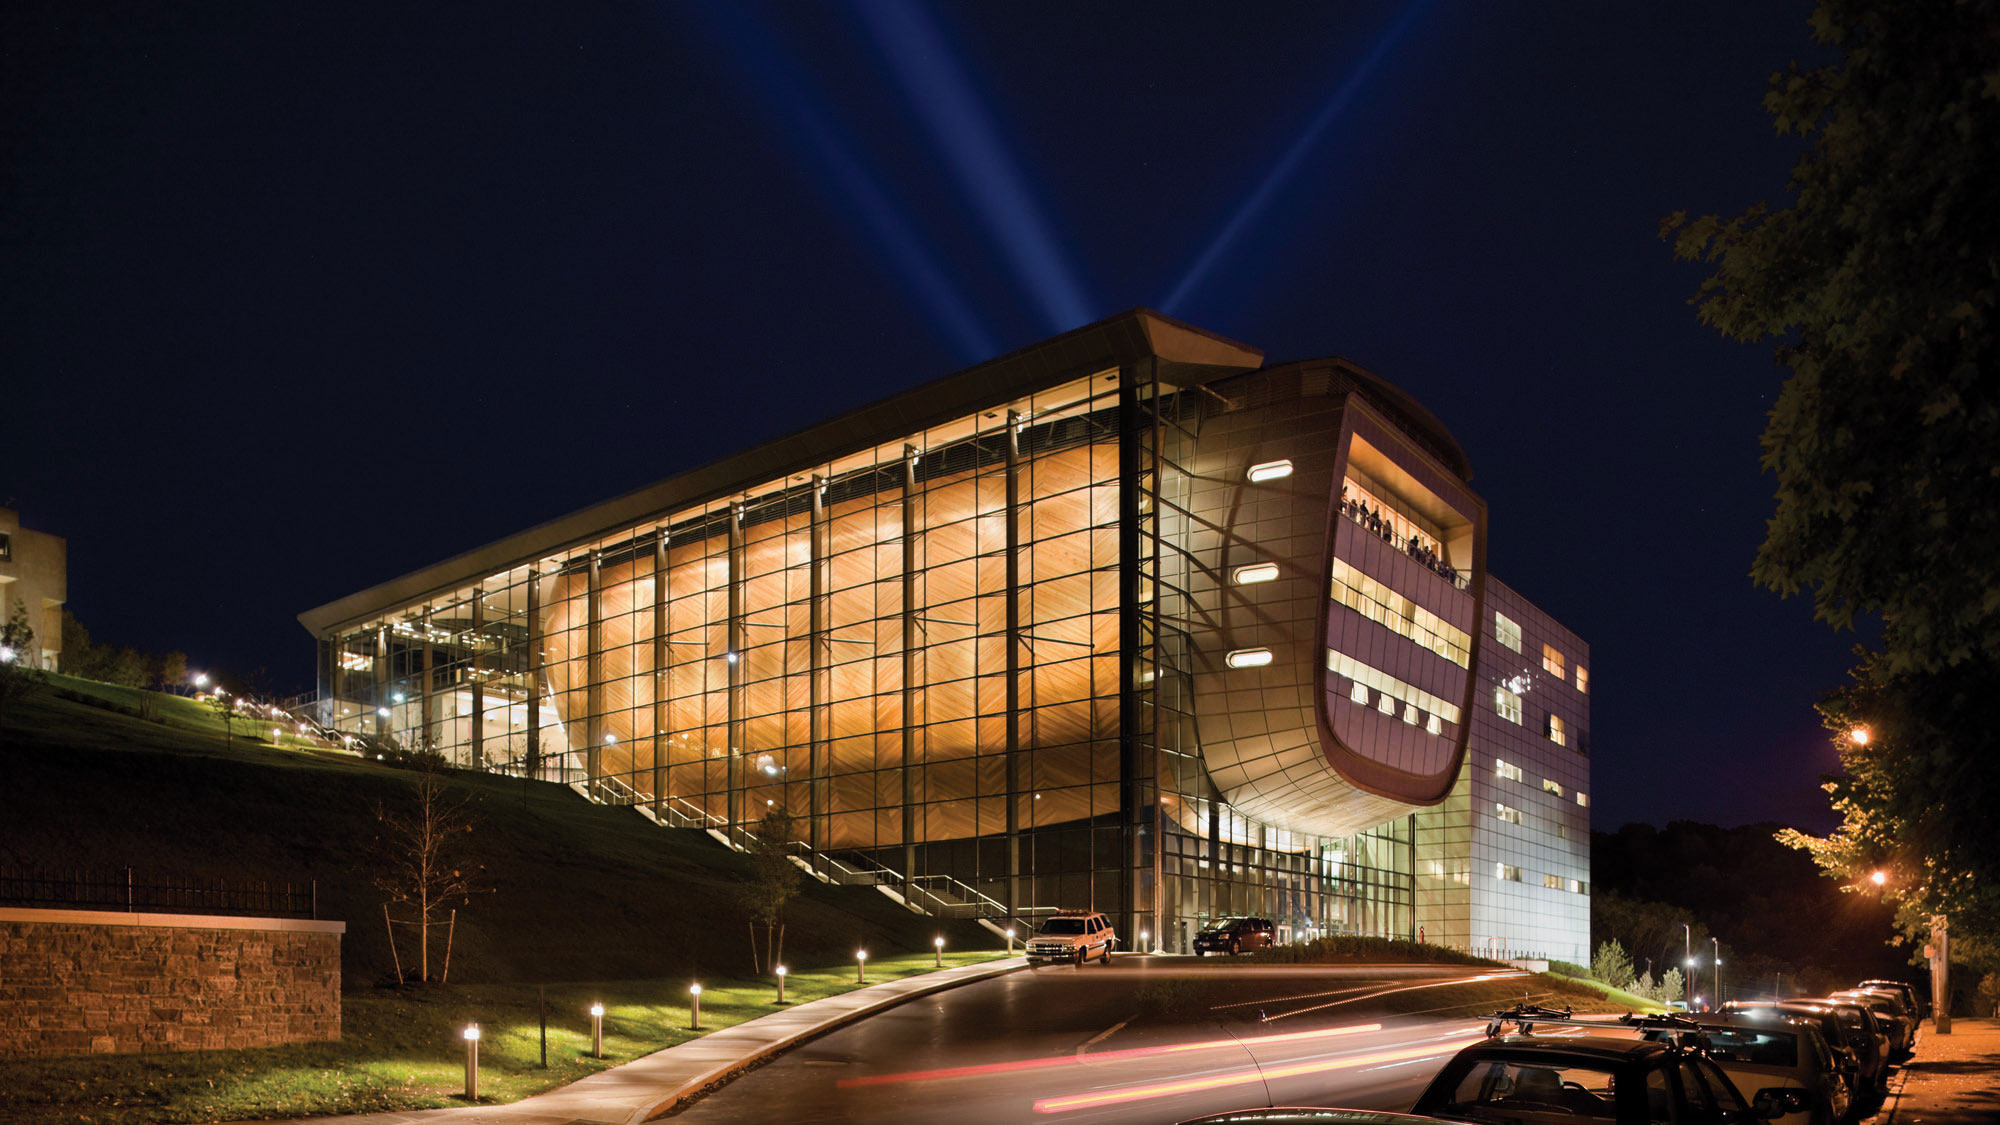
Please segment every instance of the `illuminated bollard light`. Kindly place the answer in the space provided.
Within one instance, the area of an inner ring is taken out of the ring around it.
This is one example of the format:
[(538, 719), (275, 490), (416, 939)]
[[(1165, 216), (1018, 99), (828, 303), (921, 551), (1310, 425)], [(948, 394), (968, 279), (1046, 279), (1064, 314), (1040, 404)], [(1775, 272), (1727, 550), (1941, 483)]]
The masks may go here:
[(476, 1101), (478, 1097), (478, 1055), (481, 1032), (478, 1024), (474, 1023), (466, 1027), (462, 1033), (466, 1050), (465, 1056), (464, 1097), (469, 1101)]
[(1140, 938), (1137, 951), (1143, 953), (1148, 952), (1148, 944), (1150, 940), (1150, 931), (1142, 929), (1140, 933)]
[(604, 1058), (603, 1049), (603, 1019), (604, 1009), (601, 1004), (593, 1004), (589, 1010), (593, 1022), (592, 1037), (592, 1048), (594, 1057), (600, 1059)]
[(857, 950), (857, 984), (865, 984), (865, 965), (867, 954), (865, 950)]
[(691, 1001), (691, 1030), (700, 1030), (700, 999), (703, 987), (697, 983), (692, 985), (690, 989)]
[(777, 984), (777, 996), (776, 1003), (782, 1006), (785, 1002), (785, 989), (787, 970), (785, 966), (779, 964), (776, 968)]
[(1016, 934), (1014, 928), (1010, 927), (1006, 930), (1007, 948), (1008, 955), (1012, 955), (1014, 951), (1014, 942)]
[(942, 948), (944, 943), (944, 939), (941, 935), (934, 938), (935, 967), (942, 968)]

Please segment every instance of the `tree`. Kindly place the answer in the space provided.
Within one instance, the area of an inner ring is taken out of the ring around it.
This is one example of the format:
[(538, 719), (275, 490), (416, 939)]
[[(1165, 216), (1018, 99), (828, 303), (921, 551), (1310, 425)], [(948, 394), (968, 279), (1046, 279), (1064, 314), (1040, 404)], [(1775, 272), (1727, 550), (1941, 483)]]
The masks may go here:
[(2000, 589), (1989, 561), (2000, 552), (2000, 458), (2000, 347), (1994, 327), (2000, 304), (2000, 18), (1997, 0), (1822, 0), (1810, 20), (1815, 39), (1838, 52), (1836, 63), (1775, 75), (1764, 102), (1780, 131), (1808, 141), (1790, 176), (1787, 206), (1756, 206), (1736, 218), (1671, 216), (1662, 224), (1679, 257), (1715, 265), (1693, 300), (1704, 322), (1743, 342), (1777, 338), (1785, 377), (1762, 438), (1763, 466), (1776, 480), (1776, 507), (1751, 572), (1757, 582), (1787, 596), (1810, 590), (1818, 617), (1839, 629), (1879, 619), (1883, 639), (1821, 708), (1836, 731), (1866, 725), (1870, 742), (1843, 744), (1844, 773), (1827, 786), (1844, 824), (1825, 841), (1790, 833), (1832, 875), (1850, 882), (1877, 863), (1894, 862), (1903, 877), (1887, 889), (1900, 900), (1997, 934), (2000, 837), (1987, 829), (2000, 778), (1984, 713), (2000, 674)]
[(1684, 975), (1679, 968), (1671, 968), (1661, 976), (1650, 998), (1664, 1004), (1686, 999), (1686, 984)]
[(35, 636), (26, 606), (17, 604), (8, 619), (0, 627), (0, 714), (36, 687), (39, 681), (38, 661), (35, 657)]
[[(785, 906), (799, 891), (802, 871), (791, 861), (791, 850), (796, 830), (796, 819), (783, 809), (772, 808), (750, 833), (749, 850), (752, 867), (751, 879), (737, 888), (738, 898), (750, 918), (753, 970), (762, 973), (766, 962), (773, 967), (781, 963)], [(756, 927), (764, 927), (764, 949), (760, 957)]]
[(187, 656), (178, 650), (172, 650), (161, 656), (155, 667), (156, 685), (159, 689), (171, 691), (184, 684), (188, 676)]
[(1614, 988), (1624, 988), (1633, 983), (1635, 979), (1632, 959), (1621, 943), (1614, 939), (1601, 943), (1592, 959), (1591, 973), (1594, 978)]
[(472, 844), (476, 825), (471, 797), (451, 791), (444, 771), (432, 765), (420, 771), (407, 799), (394, 803), (376, 803), (374, 810), (380, 829), (376, 842), (374, 885), (387, 896), (385, 915), (391, 907), (407, 906), (416, 916), (404, 924), (415, 926), (418, 935), (417, 980), (429, 981), (430, 937), (433, 927), (446, 924), (440, 913), (468, 903), (472, 895), (485, 892), (483, 865), (476, 863)]
[(210, 704), (225, 724), (225, 745), (229, 744), (233, 736), (232, 725), (238, 714), (239, 698), (230, 694), (218, 685), (214, 694), (210, 699)]

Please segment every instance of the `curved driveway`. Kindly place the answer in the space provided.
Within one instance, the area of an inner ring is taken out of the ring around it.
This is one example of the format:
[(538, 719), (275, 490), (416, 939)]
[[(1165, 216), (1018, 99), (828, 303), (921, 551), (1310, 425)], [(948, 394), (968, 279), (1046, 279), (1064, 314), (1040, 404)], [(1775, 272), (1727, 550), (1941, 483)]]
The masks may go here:
[(1022, 971), (928, 996), (825, 1035), (740, 1078), (675, 1116), (689, 1125), (757, 1120), (903, 1122), (1161, 1122), (1259, 1104), (1330, 1104), (1404, 1111), (1445, 1057), (1479, 1036), (1484, 1024), (1461, 1009), (1406, 1016), (1384, 1016), (1370, 1000), (1390, 990), (1417, 994), (1401, 998), (1406, 1009), (1424, 1009), (1423, 991), (1492, 975), (1453, 966), (1225, 966), (1183, 958), (1124, 956), (1109, 965)]

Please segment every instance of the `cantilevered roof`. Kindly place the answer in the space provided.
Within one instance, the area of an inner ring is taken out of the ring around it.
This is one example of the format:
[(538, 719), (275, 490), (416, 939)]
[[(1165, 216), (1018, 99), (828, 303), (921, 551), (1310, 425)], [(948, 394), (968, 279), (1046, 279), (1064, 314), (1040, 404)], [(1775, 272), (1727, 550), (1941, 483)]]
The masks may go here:
[(1262, 365), (1262, 351), (1144, 309), (1134, 309), (1015, 351), (656, 483), (590, 506), (307, 611), (297, 618), (314, 635), (368, 618), (536, 558), (544, 557), (617, 528), (633, 525), (736, 492), (747, 485), (779, 479), (876, 444), (947, 422), (1098, 370), (1157, 359), (1160, 380), (1185, 387)]

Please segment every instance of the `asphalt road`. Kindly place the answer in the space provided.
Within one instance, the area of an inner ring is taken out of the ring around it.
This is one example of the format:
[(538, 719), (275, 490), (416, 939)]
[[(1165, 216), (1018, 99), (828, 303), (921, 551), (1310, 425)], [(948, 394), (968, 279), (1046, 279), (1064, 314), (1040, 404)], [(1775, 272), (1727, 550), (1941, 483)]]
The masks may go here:
[(1107, 965), (1022, 971), (926, 997), (821, 1037), (734, 1081), (676, 1116), (687, 1125), (743, 1121), (987, 1123), (1044, 1120), (1054, 1123), (1163, 1122), (1249, 1106), (1312, 1104), (1406, 1111), (1444, 1059), (1480, 1035), (1485, 1021), (1462, 1010), (1386, 1017), (1370, 1001), (1390, 990), (1420, 994), (1402, 1001), (1416, 1009), (1422, 990), (1477, 977), (1508, 976), (1451, 966), (1244, 966), (1174, 957), (1124, 956)]

